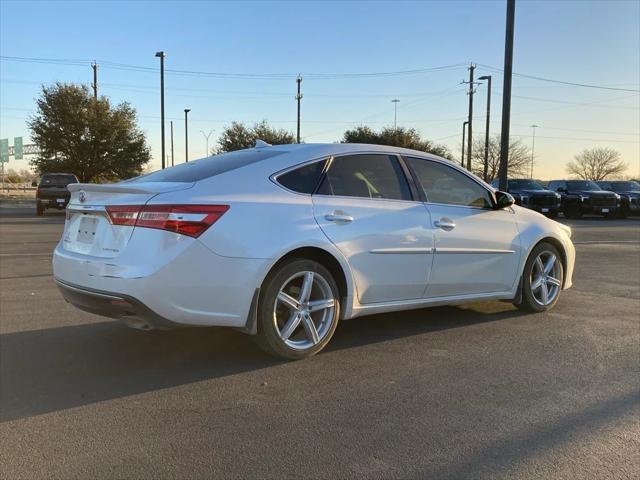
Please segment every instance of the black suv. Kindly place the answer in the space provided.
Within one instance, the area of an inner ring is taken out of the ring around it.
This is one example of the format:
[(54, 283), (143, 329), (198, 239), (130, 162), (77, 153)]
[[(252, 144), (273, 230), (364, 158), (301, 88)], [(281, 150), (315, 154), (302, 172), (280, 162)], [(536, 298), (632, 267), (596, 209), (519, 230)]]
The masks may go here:
[(602, 190), (595, 182), (582, 180), (554, 180), (549, 182), (549, 190), (560, 193), (562, 197), (562, 210), (566, 218), (580, 218), (584, 214), (596, 214), (611, 218), (615, 217), (617, 210), (619, 206), (620, 198), (616, 193)]
[(64, 209), (69, 202), (70, 198), (70, 193), (66, 186), (72, 183), (78, 183), (78, 179), (75, 175), (66, 173), (49, 173), (42, 176), (38, 185), (35, 181), (32, 185), (37, 186), (36, 195), (36, 212), (38, 216), (42, 216), (46, 208)]
[[(561, 206), (561, 195), (557, 193), (545, 189), (538, 181), (530, 179), (509, 179), (507, 183), (507, 192), (513, 196), (517, 205), (531, 209), (553, 218), (557, 216)], [(493, 187), (498, 188), (498, 181), (497, 179), (492, 182)]]
[(598, 181), (597, 184), (604, 190), (616, 192), (621, 198), (619, 215), (623, 218), (631, 214), (640, 214), (640, 183), (633, 181)]

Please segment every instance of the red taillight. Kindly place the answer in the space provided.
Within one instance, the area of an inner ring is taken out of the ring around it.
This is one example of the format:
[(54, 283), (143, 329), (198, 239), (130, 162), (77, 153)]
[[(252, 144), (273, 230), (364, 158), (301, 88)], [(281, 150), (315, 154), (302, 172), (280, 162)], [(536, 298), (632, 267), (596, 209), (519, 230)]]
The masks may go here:
[(128, 225), (140, 227), (161, 229), (190, 236), (197, 237), (215, 222), (229, 209), (229, 205), (148, 205), (144, 206), (135, 205), (131, 206), (113, 206), (105, 207), (113, 225)]

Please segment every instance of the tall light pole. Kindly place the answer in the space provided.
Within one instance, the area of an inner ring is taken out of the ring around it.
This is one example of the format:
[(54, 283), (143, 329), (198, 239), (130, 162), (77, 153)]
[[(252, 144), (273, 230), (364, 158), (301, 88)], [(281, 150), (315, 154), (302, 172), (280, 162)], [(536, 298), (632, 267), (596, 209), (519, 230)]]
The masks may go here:
[(209, 150), (209, 138), (214, 131), (212, 128), (207, 135), (203, 130), (199, 131), (202, 133), (206, 140), (206, 155), (204, 156), (208, 157), (210, 155)]
[(302, 78), (300, 74), (296, 79), (297, 87), (297, 94), (295, 98), (297, 102), (297, 133), (296, 138), (298, 145), (301, 139), (300, 135), (301, 127), (301, 99), (304, 97), (301, 93), (301, 88)]
[(155, 53), (155, 56), (160, 58), (160, 78), (161, 112), (161, 166), (163, 170), (165, 167), (165, 128), (164, 105), (164, 61), (165, 55), (164, 51), (159, 51)]
[(170, 127), (171, 141), (170, 143), (171, 147), (171, 165), (174, 166), (174, 135), (173, 122), (171, 119), (170, 123)]
[(464, 120), (463, 124), (462, 139), (462, 150), (461, 161), (461, 165), (464, 169), (465, 163), (465, 158), (464, 160), (465, 154), (465, 135), (467, 126), (469, 122)]
[(533, 179), (534, 156), (535, 146), (535, 129), (539, 126), (534, 124), (535, 125), (531, 125), (532, 131), (532, 146), (531, 163), (530, 178)]
[(397, 98), (390, 101), (393, 103), (394, 103), (394, 130), (397, 134), (397, 104), (401, 101)]
[(185, 121), (185, 162), (188, 162), (188, 113), (192, 110), (188, 109), (184, 109)]
[(490, 115), (491, 93), (492, 78), (491, 75), (480, 76), (478, 80), (486, 80), (488, 81), (486, 116), (485, 138), (484, 155), (483, 178), (484, 181), (488, 181), (488, 157), (489, 151), (490, 129)]
[(469, 89), (468, 93), (469, 97), (468, 116), (468, 122), (467, 153), (467, 160), (466, 162), (468, 171), (471, 171), (472, 153), (472, 140), (473, 142), (472, 133), (473, 105), (474, 83), (474, 75), (475, 65), (470, 64), (469, 69)]
[(507, 0), (505, 46), (503, 84), (502, 113), (501, 138), (499, 175), (499, 190), (506, 191), (507, 187), (508, 162), (510, 138), (510, 115), (511, 99), (512, 77), (513, 55), (514, 28), (515, 16), (515, 0)]

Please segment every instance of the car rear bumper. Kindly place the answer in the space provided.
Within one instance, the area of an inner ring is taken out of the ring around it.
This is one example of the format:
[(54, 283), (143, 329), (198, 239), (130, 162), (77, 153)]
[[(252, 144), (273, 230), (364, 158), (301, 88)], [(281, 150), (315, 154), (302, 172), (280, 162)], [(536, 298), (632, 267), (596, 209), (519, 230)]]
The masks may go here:
[(138, 300), (128, 295), (118, 294), (91, 289), (67, 283), (54, 277), (55, 281), (65, 300), (81, 310), (91, 313), (120, 320), (132, 328), (147, 330), (157, 329), (164, 330), (185, 326), (166, 319), (155, 312)]
[(225, 326), (242, 328), (246, 326), (253, 297), (270, 264), (270, 260), (219, 256), (212, 252), (198, 240), (172, 233), (153, 229), (139, 229), (132, 237), (124, 252), (115, 258), (101, 258), (78, 254), (64, 249), (61, 242), (56, 248), (53, 258), (53, 274), (66, 299), (83, 310), (109, 317), (135, 321), (141, 317), (153, 328), (177, 325), (202, 326)]

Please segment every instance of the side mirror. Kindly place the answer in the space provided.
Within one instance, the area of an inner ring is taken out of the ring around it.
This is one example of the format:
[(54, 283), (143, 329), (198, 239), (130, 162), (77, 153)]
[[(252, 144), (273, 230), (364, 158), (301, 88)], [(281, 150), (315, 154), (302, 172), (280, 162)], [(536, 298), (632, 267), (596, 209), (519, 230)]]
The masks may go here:
[(511, 206), (515, 204), (515, 198), (510, 194), (505, 192), (499, 191), (495, 191), (496, 205), (496, 209), (504, 209)]
[(31, 186), (33, 187), (37, 187), (37, 183), (36, 181), (32, 181)]

